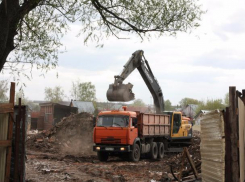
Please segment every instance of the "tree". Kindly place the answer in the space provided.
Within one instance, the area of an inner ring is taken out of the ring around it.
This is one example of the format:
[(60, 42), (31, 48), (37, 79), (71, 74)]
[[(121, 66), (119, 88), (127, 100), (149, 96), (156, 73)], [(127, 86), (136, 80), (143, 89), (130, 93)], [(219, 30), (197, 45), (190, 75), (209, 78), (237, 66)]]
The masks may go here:
[(134, 106), (141, 107), (145, 106), (145, 104), (141, 99), (138, 99), (134, 100), (134, 101), (132, 105)]
[[(94, 85), (90, 82), (80, 82), (80, 80), (76, 80), (78, 81), (72, 83), (71, 96), (74, 98), (72, 99), (83, 101), (90, 101), (95, 102), (96, 100), (96, 90)], [(95, 106), (95, 103), (94, 104)]]
[(0, 83), (0, 102), (6, 102), (8, 99), (7, 93), (8, 91), (8, 84), (7, 80), (1, 80)]
[(192, 98), (184, 98), (178, 103), (180, 104), (182, 108), (189, 104), (195, 104), (197, 105), (201, 102), (197, 100)]
[(54, 89), (50, 88), (45, 88), (45, 100), (57, 103), (57, 102), (62, 101), (63, 101), (65, 97), (64, 90), (59, 86), (55, 86), (57, 87), (52, 88)]
[(164, 103), (165, 106), (165, 110), (169, 111), (172, 110), (172, 106), (170, 100), (165, 100)]
[(225, 108), (225, 104), (224, 106), (222, 99), (207, 99), (207, 101), (205, 102), (199, 102), (198, 107), (196, 109), (196, 113), (197, 113), (201, 110), (210, 110), (223, 109)]
[[(126, 0), (117, 0), (113, 1), (103, 0), (82, 0), (78, 1), (68, 0), (0, 0), (0, 71), (4, 68), (19, 72), (24, 69), (19, 65), (25, 63), (42, 70), (47, 70), (56, 67), (57, 63), (59, 50), (62, 45), (60, 39), (65, 34), (69, 28), (69, 24), (78, 21), (82, 23), (80, 34), (83, 34), (85, 44), (89, 40), (99, 42), (108, 37), (113, 35), (120, 39), (126, 37), (122, 37), (122, 32), (135, 33), (142, 38), (151, 38), (150, 32), (155, 32), (158, 37), (164, 34), (174, 35), (178, 32), (187, 32), (192, 29), (199, 26), (200, 17), (204, 12), (199, 4), (194, 0), (141, 0), (130, 1)], [(8, 55), (15, 50), (11, 56)]]
[(229, 105), (229, 93), (226, 93), (224, 99), (224, 104), (227, 108)]
[(20, 89), (17, 93), (16, 91), (15, 98), (15, 104), (18, 105), (19, 103), (19, 98), (21, 98), (21, 105), (26, 105), (28, 102), (28, 100), (25, 96), (23, 89)]

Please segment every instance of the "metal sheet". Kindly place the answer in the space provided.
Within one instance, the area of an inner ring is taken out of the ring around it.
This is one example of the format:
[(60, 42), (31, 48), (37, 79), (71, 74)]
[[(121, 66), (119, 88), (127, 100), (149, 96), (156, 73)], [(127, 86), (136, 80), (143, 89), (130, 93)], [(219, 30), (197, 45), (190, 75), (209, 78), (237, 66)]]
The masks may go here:
[(239, 151), (240, 169), (240, 182), (244, 182), (245, 176), (245, 107), (243, 101), (239, 98), (238, 99), (239, 118)]
[[(8, 124), (8, 114), (0, 114), (0, 140), (7, 140)], [(6, 152), (7, 148), (5, 147), (0, 147), (0, 181), (4, 181), (5, 175), (6, 159)]]
[(223, 114), (217, 110), (207, 113), (203, 114), (203, 116), (200, 123), (201, 123), (201, 144), (200, 146), (202, 162), (202, 181), (205, 182), (224, 182), (225, 174), (225, 146), (224, 131), (224, 127)]
[(169, 115), (150, 114), (145, 114), (141, 113), (140, 120), (140, 135), (145, 136), (157, 136), (161, 135), (164, 136), (169, 135), (169, 131), (170, 125)]

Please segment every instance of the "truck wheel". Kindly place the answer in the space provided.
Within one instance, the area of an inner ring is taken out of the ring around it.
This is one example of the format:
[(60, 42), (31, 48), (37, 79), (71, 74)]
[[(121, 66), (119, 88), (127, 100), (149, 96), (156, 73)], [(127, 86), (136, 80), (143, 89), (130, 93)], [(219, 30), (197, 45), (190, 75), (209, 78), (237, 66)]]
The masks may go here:
[(157, 160), (158, 152), (158, 148), (156, 142), (153, 142), (150, 150), (150, 158), (155, 160), (156, 158)]
[(104, 152), (97, 152), (98, 159), (101, 161), (107, 161), (109, 156), (108, 153)]
[(159, 142), (158, 145), (158, 158), (161, 159), (164, 157), (164, 144), (161, 142)]
[(130, 160), (136, 162), (140, 160), (140, 154), (141, 156), (140, 149), (140, 148), (138, 144), (135, 144), (133, 148), (133, 150), (134, 151), (130, 152)]

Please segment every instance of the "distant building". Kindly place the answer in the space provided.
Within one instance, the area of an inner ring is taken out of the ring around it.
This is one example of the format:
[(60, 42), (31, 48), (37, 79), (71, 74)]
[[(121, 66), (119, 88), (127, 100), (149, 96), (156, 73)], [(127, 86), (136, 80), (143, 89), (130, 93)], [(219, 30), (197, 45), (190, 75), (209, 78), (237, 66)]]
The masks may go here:
[(40, 112), (31, 112), (31, 125), (30, 129), (32, 130), (36, 130), (37, 128), (38, 119), (40, 116)]
[(60, 122), (63, 117), (67, 117), (68, 116), (72, 113), (76, 114), (78, 112), (78, 108), (59, 104), (57, 103), (48, 102), (44, 103), (40, 103), (40, 114), (38, 118), (37, 125), (37, 129), (40, 130), (47, 130), (53, 127), (56, 123)]
[(193, 104), (189, 104), (184, 108), (182, 110), (183, 115), (185, 115), (185, 116), (190, 118), (193, 119), (195, 117), (196, 113), (196, 111), (197, 105)]
[(73, 101), (73, 99), (70, 103), (70, 106), (73, 107), (77, 107), (78, 109), (78, 113), (85, 112), (92, 114), (93, 114), (95, 110), (94, 106), (92, 102), (80, 101)]
[(196, 125), (200, 125), (200, 122), (203, 114), (206, 113), (211, 112), (208, 110), (200, 110), (196, 115), (194, 118), (195, 124)]

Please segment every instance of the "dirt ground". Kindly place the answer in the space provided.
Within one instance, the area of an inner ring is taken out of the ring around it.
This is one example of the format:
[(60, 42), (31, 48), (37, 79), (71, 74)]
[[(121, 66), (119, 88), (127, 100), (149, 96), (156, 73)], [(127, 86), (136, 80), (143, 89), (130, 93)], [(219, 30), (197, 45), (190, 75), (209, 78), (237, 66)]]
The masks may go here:
[(169, 173), (168, 158), (170, 156), (165, 156), (164, 160), (158, 161), (151, 161), (147, 159), (144, 159), (137, 163), (133, 162), (123, 161), (116, 157), (112, 158), (107, 162), (100, 162), (95, 155), (85, 156), (72, 156), (70, 155), (62, 156), (54, 154), (42, 153), (31, 151), (27, 151), (26, 174), (26, 181), (29, 182), (59, 181), (96, 182), (106, 182), (110, 181), (115, 182), (134, 181), (145, 182), (156, 181), (160, 181), (164, 172)]
[[(133, 162), (123, 161), (119, 158), (111, 156), (107, 162), (100, 162), (97, 158), (96, 153), (92, 151), (93, 140), (92, 142), (93, 124), (92, 118), (88, 113), (83, 113), (78, 115), (73, 115), (69, 117), (65, 118), (50, 130), (35, 134), (29, 135), (26, 144), (27, 151), (26, 160), (26, 182), (53, 182), (57, 181), (94, 182), (134, 182), (155, 182), (159, 181), (164, 182), (170, 181), (173, 177), (170, 171), (170, 165), (172, 165), (174, 172), (178, 171), (181, 164), (182, 154), (166, 154), (162, 160), (153, 161), (148, 159), (142, 159), (138, 162)], [(195, 164), (200, 163), (200, 141), (199, 132), (194, 132), (193, 144), (189, 148), (190, 154)], [(187, 168), (191, 166), (186, 164)]]

